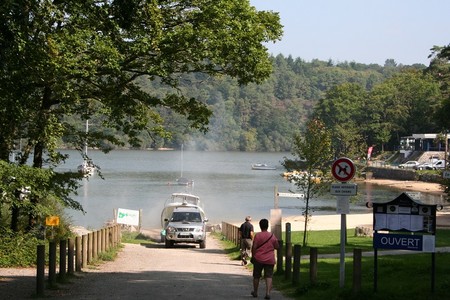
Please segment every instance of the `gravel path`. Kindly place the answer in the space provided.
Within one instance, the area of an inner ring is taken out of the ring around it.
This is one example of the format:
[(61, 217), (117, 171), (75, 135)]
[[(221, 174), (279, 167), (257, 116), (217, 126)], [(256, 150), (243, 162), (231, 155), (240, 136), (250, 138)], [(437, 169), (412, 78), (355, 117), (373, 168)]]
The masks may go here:
[[(148, 244), (144, 245), (126, 244), (115, 261), (104, 263), (95, 268), (85, 270), (77, 279), (73, 279), (67, 284), (61, 284), (59, 290), (46, 290), (46, 296), (67, 299), (249, 299), (253, 299), (250, 294), (252, 282), (252, 278), (250, 270), (240, 265), (240, 261), (229, 259), (216, 239), (208, 237), (206, 249), (201, 249), (180, 245), (170, 249), (165, 249), (163, 244)], [(19, 282), (18, 277), (13, 276), (9, 284), (2, 284), (9, 278), (3, 274), (8, 269), (0, 269), (0, 276), (4, 281), (0, 280), (0, 292), (3, 300), (5, 295), (15, 299), (23, 299), (30, 298), (35, 288), (35, 282), (28, 277), (28, 287), (23, 280), (20, 288), (14, 292), (15, 287)], [(276, 291), (272, 291), (272, 299), (287, 299)], [(261, 300), (264, 295), (265, 284), (261, 283), (259, 292)]]

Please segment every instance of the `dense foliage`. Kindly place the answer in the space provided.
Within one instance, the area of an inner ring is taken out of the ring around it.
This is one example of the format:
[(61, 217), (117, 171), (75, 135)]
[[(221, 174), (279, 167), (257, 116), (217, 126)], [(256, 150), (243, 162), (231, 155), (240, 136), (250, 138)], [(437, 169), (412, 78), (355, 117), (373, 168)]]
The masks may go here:
[[(66, 196), (77, 189), (76, 180), (82, 177), (76, 174), (54, 174), (53, 169), (65, 158), (57, 151), (62, 138), (67, 145), (81, 150), (85, 144), (107, 150), (112, 145), (139, 146), (141, 133), (145, 133), (153, 138), (170, 136), (172, 127), (164, 127), (165, 115), (175, 115), (184, 121), (184, 127), (205, 132), (212, 111), (205, 102), (185, 93), (180, 86), (183, 74), (194, 74), (208, 78), (225, 74), (240, 84), (259, 83), (271, 75), (272, 67), (264, 42), (277, 41), (283, 33), (278, 14), (257, 10), (246, 0), (185, 0), (181, 1), (119, 0), (106, 1), (92, 0), (81, 1), (61, 0), (5, 0), (0, 3), (0, 128), (0, 161), (9, 162), (12, 154), (18, 167), (13, 174), (16, 191), (27, 187), (27, 201), (21, 201), (20, 195), (8, 190), (11, 175), (2, 176), (0, 186), (5, 192), (0, 199), (0, 211), (13, 211), (12, 216), (2, 213), (3, 223), (10, 222), (12, 230), (29, 229), (55, 211), (54, 205), (82, 209)], [(75, 125), (94, 118), (101, 130), (86, 133), (83, 127)], [(167, 88), (159, 90), (144, 90), (139, 80), (157, 81)], [(19, 226), (24, 215), (29, 219), (28, 226)]]
[[(419, 74), (427, 68), (423, 65), (406, 66), (397, 64), (392, 60), (387, 60), (384, 66), (373, 64), (369, 65), (352, 62), (337, 62), (315, 60), (308, 62), (298, 58), (286, 57), (280, 54), (272, 58), (273, 72), (270, 78), (259, 84), (251, 84), (244, 86), (239, 86), (236, 80), (226, 76), (212, 79), (201, 74), (195, 73), (182, 76), (179, 88), (184, 93), (202, 101), (213, 112), (206, 134), (199, 133), (190, 129), (187, 122), (180, 115), (164, 109), (158, 110), (163, 119), (163, 127), (174, 133), (171, 137), (157, 137), (141, 136), (144, 141), (140, 147), (170, 147), (179, 148), (183, 142), (190, 149), (202, 150), (263, 151), (289, 151), (292, 147), (292, 137), (302, 129), (307, 121), (314, 113), (319, 114), (321, 107), (320, 101), (331, 103), (337, 92), (352, 87), (360, 92), (346, 101), (351, 105), (346, 112), (345, 122), (353, 112), (361, 115), (359, 122), (364, 128), (364, 132), (373, 133), (367, 141), (365, 135), (359, 148), (366, 148), (366, 144), (381, 141), (392, 149), (398, 144), (391, 138), (391, 131), (382, 135), (386, 131), (379, 132), (377, 126), (381, 128), (385, 124), (369, 114), (364, 105), (369, 99), (362, 99), (363, 103), (356, 107), (355, 97), (363, 98), (386, 80), (403, 73)], [(144, 90), (154, 93), (163, 93), (170, 88), (157, 80), (152, 81), (141, 79), (140, 84)], [(334, 122), (341, 122), (342, 115), (337, 111), (330, 110), (333, 120), (324, 120), (327, 126)], [(99, 123), (94, 120), (92, 130), (104, 131), (104, 127), (94, 125)], [(343, 124), (344, 129), (352, 128), (353, 124)], [(382, 104), (372, 105), (373, 109), (377, 109)], [(341, 110), (347, 109), (343, 102)], [(382, 107), (377, 113), (384, 112)], [(387, 141), (383, 140), (387, 134)], [(389, 129), (386, 125), (383, 129)]]

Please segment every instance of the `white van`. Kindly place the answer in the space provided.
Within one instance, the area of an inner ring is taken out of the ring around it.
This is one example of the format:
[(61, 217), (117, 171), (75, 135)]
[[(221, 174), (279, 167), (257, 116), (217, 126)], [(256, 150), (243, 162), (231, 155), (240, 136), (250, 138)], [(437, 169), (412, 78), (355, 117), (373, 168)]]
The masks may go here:
[[(445, 169), (445, 160), (437, 160), (434, 164), (433, 162), (432, 169), (438, 170), (436, 169)], [(447, 164), (448, 166), (448, 163)]]

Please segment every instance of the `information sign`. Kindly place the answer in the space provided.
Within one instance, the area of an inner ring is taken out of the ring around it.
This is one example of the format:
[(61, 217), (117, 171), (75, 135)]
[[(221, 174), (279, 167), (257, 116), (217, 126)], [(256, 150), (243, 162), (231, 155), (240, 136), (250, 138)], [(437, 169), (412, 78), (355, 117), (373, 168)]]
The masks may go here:
[(117, 217), (117, 222), (118, 224), (122, 224), (134, 226), (139, 226), (139, 211), (137, 210), (132, 210), (119, 208), (118, 210)]
[(49, 226), (58, 226), (60, 221), (60, 220), (58, 216), (50, 216), (46, 217), (46, 225)]
[(416, 251), (429, 252), (435, 252), (435, 235), (418, 235), (394, 234), (374, 233), (373, 242), (375, 248), (388, 249), (395, 249)]
[(331, 192), (330, 190), (331, 195), (340, 196), (353, 196), (357, 194), (357, 184), (345, 183), (335, 183), (331, 184)]

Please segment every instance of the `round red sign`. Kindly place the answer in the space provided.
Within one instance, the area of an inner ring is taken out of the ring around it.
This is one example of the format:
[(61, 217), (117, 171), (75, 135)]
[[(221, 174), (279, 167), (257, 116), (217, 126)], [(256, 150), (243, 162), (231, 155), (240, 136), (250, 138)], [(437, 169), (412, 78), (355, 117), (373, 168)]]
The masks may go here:
[(349, 159), (344, 157), (337, 159), (332, 165), (332, 167), (331, 171), (334, 178), (339, 181), (344, 182), (351, 180), (354, 177), (356, 170), (354, 163)]

